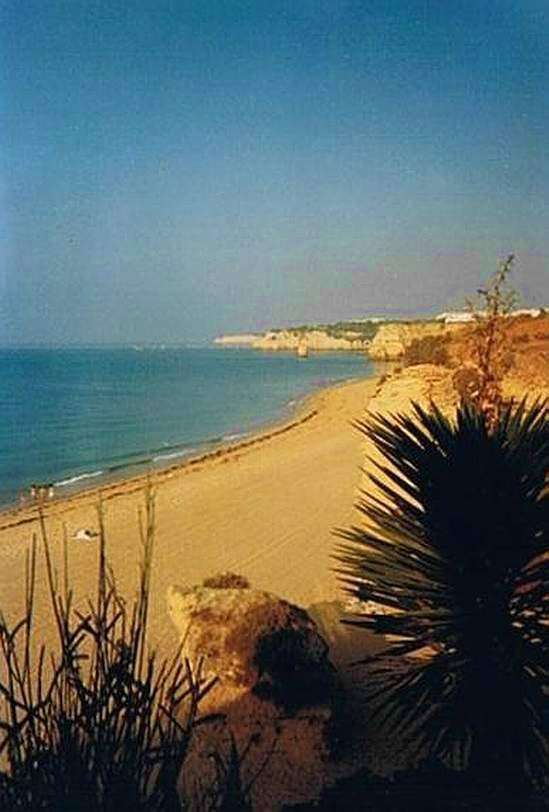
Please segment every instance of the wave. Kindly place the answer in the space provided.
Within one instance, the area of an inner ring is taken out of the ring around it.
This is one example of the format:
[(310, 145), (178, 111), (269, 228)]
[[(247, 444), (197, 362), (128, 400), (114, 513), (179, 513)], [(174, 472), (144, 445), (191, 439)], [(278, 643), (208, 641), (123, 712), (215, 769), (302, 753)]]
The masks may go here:
[(54, 487), (64, 487), (86, 479), (93, 478), (100, 476), (105, 472), (102, 470), (97, 470), (99, 471), (88, 472), (73, 476), (66, 479), (61, 480), (54, 482)]
[(186, 456), (196, 450), (195, 448), (187, 448), (184, 450), (180, 450), (165, 454), (161, 454), (152, 457), (152, 462), (157, 462), (159, 461), (172, 459), (184, 456)]
[(231, 441), (242, 439), (248, 436), (250, 434), (247, 432), (242, 432), (236, 433), (229, 434), (222, 436), (221, 440), (224, 442), (233, 442)]

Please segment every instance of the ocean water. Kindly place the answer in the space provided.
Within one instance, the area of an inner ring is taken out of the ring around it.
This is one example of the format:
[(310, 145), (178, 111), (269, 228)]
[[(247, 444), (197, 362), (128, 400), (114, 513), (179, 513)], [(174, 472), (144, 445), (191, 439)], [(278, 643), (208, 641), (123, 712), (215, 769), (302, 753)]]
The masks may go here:
[(170, 463), (224, 440), (230, 440), (289, 414), (296, 401), (315, 389), (341, 380), (374, 375), (374, 367), (363, 355), (348, 353), (313, 353), (305, 361), (289, 353), (263, 353), (245, 349), (18, 349), (0, 350), (0, 505), (8, 505), (28, 493), (31, 483), (54, 483), (56, 496), (96, 484), (103, 479)]

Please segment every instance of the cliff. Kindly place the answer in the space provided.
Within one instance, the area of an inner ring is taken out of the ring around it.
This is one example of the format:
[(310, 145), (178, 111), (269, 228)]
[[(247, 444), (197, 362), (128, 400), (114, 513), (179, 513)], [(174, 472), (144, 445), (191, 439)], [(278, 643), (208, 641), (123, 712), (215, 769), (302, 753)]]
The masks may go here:
[(467, 325), (457, 324), (446, 324), (434, 321), (432, 322), (413, 322), (404, 323), (394, 322), (381, 325), (372, 341), (368, 351), (371, 358), (378, 360), (394, 360), (399, 359), (414, 340), (419, 340), (428, 336), (446, 336), (465, 329)]
[(302, 327), (267, 331), (262, 334), (227, 335), (216, 338), (214, 343), (219, 346), (245, 346), (264, 351), (290, 351), (297, 352), (300, 347), (302, 351), (352, 351), (367, 352), (373, 360), (392, 360), (399, 359), (414, 340), (430, 336), (445, 336), (468, 328), (463, 324), (446, 324), (440, 321), (418, 322), (389, 322), (373, 326), (368, 334), (351, 329), (339, 329), (335, 326)]
[(285, 329), (268, 331), (261, 335), (255, 334), (229, 335), (216, 338), (213, 342), (219, 346), (248, 346), (255, 349), (271, 351), (297, 351), (299, 347), (312, 351), (331, 351), (335, 350), (352, 351), (366, 351), (370, 344), (369, 340), (361, 337), (356, 333), (350, 331), (342, 335), (333, 336), (323, 329)]
[(259, 338), (258, 334), (237, 334), (233, 335), (227, 335), (214, 338), (214, 344), (225, 346), (250, 346)]
[(285, 350), (297, 351), (299, 346), (305, 347), (311, 351), (348, 350), (355, 351), (365, 351), (368, 347), (370, 342), (351, 333), (344, 336), (331, 336), (324, 330), (316, 329), (304, 331), (287, 329), (289, 330), (269, 331), (252, 343), (252, 347), (257, 349), (274, 351)]

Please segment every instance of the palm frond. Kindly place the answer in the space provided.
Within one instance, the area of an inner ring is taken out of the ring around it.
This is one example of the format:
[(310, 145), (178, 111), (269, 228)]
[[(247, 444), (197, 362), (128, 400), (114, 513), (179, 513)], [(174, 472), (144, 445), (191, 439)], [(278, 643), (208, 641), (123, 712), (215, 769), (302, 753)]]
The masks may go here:
[(337, 571), (346, 590), (369, 608), (346, 621), (392, 639), (385, 651), (370, 659), (369, 692), (387, 726), (402, 733), (402, 738), (450, 760), (468, 754), (470, 765), (478, 758), (498, 769), (526, 770), (539, 779), (547, 774), (548, 604), (549, 561), (548, 534), (549, 503), (547, 482), (549, 437), (547, 400), (528, 406), (525, 401), (505, 407), (496, 426), (488, 430), (482, 413), (463, 403), (451, 421), (433, 403), (428, 411), (416, 404), (411, 414), (373, 415), (355, 424), (377, 451), (368, 491), (362, 491), (356, 508), (364, 522), (335, 532), (341, 541), (336, 547)]

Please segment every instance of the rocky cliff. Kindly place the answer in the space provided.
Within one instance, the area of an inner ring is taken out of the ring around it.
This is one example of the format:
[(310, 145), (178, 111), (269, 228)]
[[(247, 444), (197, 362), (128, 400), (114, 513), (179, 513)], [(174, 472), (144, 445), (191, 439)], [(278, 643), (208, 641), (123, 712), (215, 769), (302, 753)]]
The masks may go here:
[(319, 327), (308, 329), (301, 328), (270, 330), (262, 334), (227, 335), (215, 339), (215, 344), (222, 346), (245, 346), (266, 351), (296, 351), (300, 348), (307, 351), (356, 351), (367, 352), (374, 360), (395, 360), (400, 358), (415, 339), (421, 339), (427, 336), (439, 336), (452, 334), (467, 329), (467, 324), (446, 324), (442, 321), (418, 322), (396, 322), (384, 323), (376, 327), (377, 331), (372, 339), (351, 330), (333, 330), (329, 328)]
[(263, 350), (297, 350), (299, 346), (304, 346), (311, 351), (343, 350), (360, 351), (366, 350), (369, 345), (368, 341), (358, 338), (351, 333), (344, 336), (332, 336), (323, 330), (317, 329), (306, 331), (290, 330), (269, 331), (252, 343), (252, 347)]
[(233, 335), (226, 335), (214, 338), (214, 344), (224, 346), (250, 346), (259, 338), (258, 334), (237, 334)]
[(396, 322), (384, 324), (380, 326), (368, 350), (370, 357), (377, 360), (398, 360), (414, 340), (418, 340), (430, 336), (443, 336), (467, 329), (466, 325), (458, 324), (446, 324), (434, 320), (433, 322)]
[(355, 333), (349, 332), (343, 335), (334, 336), (322, 329), (302, 330), (285, 329), (268, 331), (261, 335), (254, 334), (232, 335), (222, 336), (214, 340), (215, 345), (228, 346), (248, 346), (256, 349), (272, 351), (297, 351), (298, 347), (303, 347), (310, 351), (331, 351), (335, 350), (352, 351), (366, 351), (370, 344), (368, 340), (360, 337)]

